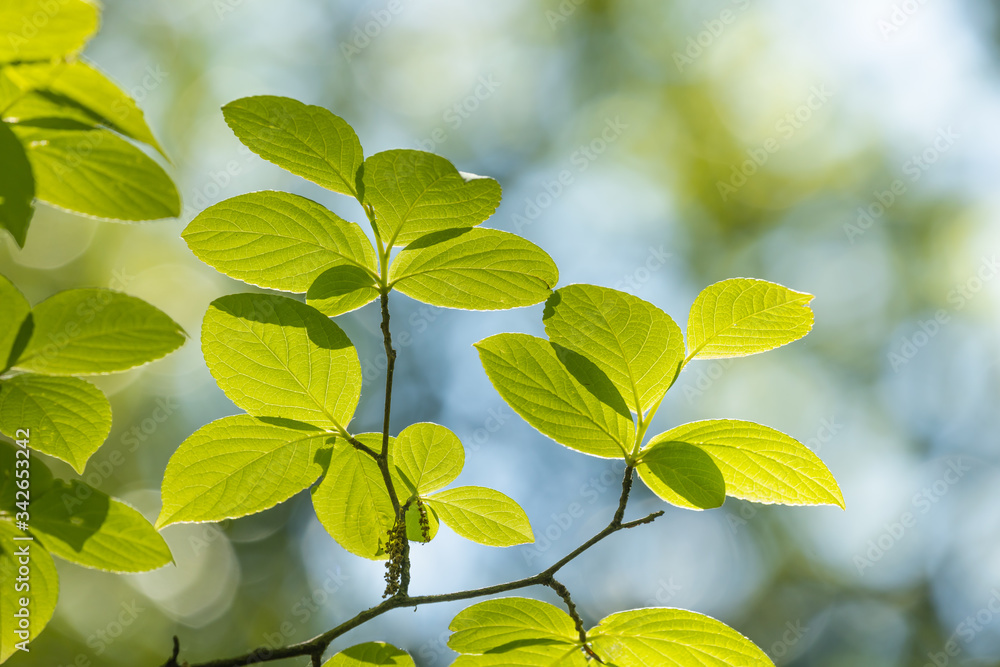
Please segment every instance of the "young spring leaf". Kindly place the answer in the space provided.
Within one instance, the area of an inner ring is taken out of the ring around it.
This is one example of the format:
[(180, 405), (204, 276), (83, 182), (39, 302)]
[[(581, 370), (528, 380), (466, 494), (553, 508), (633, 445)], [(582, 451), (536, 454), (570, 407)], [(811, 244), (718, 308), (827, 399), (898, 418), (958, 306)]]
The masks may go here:
[(65, 482), (57, 480), (52, 488), (31, 503), (31, 531), (50, 553), (63, 559), (86, 567), (113, 572), (143, 572), (159, 568), (171, 562), (172, 558), (166, 543), (149, 522), (135, 509), (79, 481)]
[(16, 363), (16, 368), (51, 375), (84, 375), (109, 373), (130, 369), (160, 358), (178, 348), (186, 340), (182, 328), (160, 310), (140, 299), (107, 289), (87, 288), (60, 292), (40, 303), (32, 310), (33, 330), (31, 337)]
[(102, 129), (70, 129), (70, 123), (58, 128), (20, 125), (14, 127), (14, 132), (25, 147), (35, 180), (36, 198), (71, 211), (106, 219), (129, 221), (151, 220), (174, 217), (180, 215), (180, 200), (174, 184), (159, 165), (140, 150), (111, 131)]
[(687, 334), (689, 355), (694, 358), (707, 359), (746, 356), (770, 350), (802, 338), (812, 329), (814, 317), (808, 305), (813, 296), (762, 280), (739, 278), (718, 282), (708, 287), (699, 294), (690, 311)]
[[(473, 605), (461, 611), (450, 623), (449, 628), (453, 633), (448, 640), (448, 647), (461, 654), (499, 654), (513, 661), (520, 650), (535, 648), (556, 649), (561, 652), (580, 647), (579, 635), (572, 618), (562, 610), (548, 603), (521, 597), (509, 597), (488, 600)], [(559, 664), (563, 663), (505, 662), (504, 664)], [(468, 664), (489, 664), (470, 661)]]
[(31, 430), (30, 446), (34, 449), (67, 462), (78, 472), (82, 474), (90, 456), (103, 444), (110, 431), (112, 418), (110, 404), (102, 392), (92, 384), (76, 377), (50, 377), (25, 372), (0, 383), (0, 432), (13, 438), (17, 430), (23, 428)]
[(587, 633), (593, 650), (607, 663), (622, 667), (648, 667), (652, 665), (697, 665), (701, 667), (773, 667), (772, 661), (752, 642), (728, 626), (710, 617), (684, 610), (667, 608), (650, 608), (621, 612), (608, 616)]
[(379, 666), (392, 667), (416, 667), (413, 659), (405, 652), (389, 644), (381, 642), (367, 642), (346, 649), (338, 653), (325, 663), (322, 667), (375, 667)]
[(261, 420), (248, 415), (235, 415), (216, 420), (199, 429), (183, 442), (171, 457), (166, 469), (162, 486), (163, 505), (156, 526), (160, 528), (174, 523), (216, 521), (253, 514), (274, 506), (313, 484), (323, 472), (321, 450), (332, 448), (333, 436), (315, 427), (288, 420)]
[[(0, 62), (47, 60), (79, 51), (97, 30), (100, 10), (96, 4), (82, 0), (60, 0), (53, 2), (46, 0), (20, 0), (0, 3), (0, 25), (4, 26), (5, 37), (0, 41)], [(44, 17), (44, 21), (39, 21), (39, 17)]]
[(0, 372), (13, 364), (15, 360), (11, 358), (15, 343), (22, 326), (30, 312), (30, 304), (16, 287), (4, 276), (0, 274)]
[[(765, 426), (751, 422), (736, 420), (705, 420), (682, 425), (654, 437), (641, 452), (640, 463), (650, 456), (655, 463), (657, 458), (656, 449), (666, 445), (673, 446), (677, 443), (685, 443), (701, 449), (710, 455), (723, 476), (727, 495), (758, 503), (777, 503), (789, 505), (835, 505), (845, 508), (843, 496), (832, 474), (819, 458), (803, 445), (787, 435)], [(657, 492), (657, 482), (652, 480), (651, 486)], [(640, 472), (645, 482), (648, 476)], [(661, 476), (659, 482), (667, 483)]]
[(426, 503), (433, 508), (441, 520), (459, 535), (475, 542), (489, 546), (503, 547), (533, 542), (534, 536), (527, 516), (522, 508), (509, 497), (497, 491), (483, 487), (467, 486), (445, 490), (425, 498)]
[(683, 442), (664, 441), (645, 452), (637, 466), (639, 476), (653, 492), (661, 498), (675, 505), (692, 509), (709, 509), (721, 506), (725, 500), (726, 490), (725, 479), (712, 457), (701, 449)]
[(24, 90), (45, 90), (76, 103), (93, 114), (104, 124), (131, 138), (151, 146), (165, 156), (163, 151), (146, 122), (144, 115), (132, 98), (102, 72), (86, 62), (77, 60), (69, 63), (38, 64), (26, 65), (11, 68), (11, 78)]
[(365, 278), (373, 300), (378, 293), (374, 287), (378, 261), (370, 242), (358, 225), (344, 220), (316, 202), (294, 194), (274, 191), (260, 191), (237, 196), (211, 206), (196, 216), (181, 235), (197, 257), (225, 275), (260, 287), (302, 293), (325, 271), (334, 267), (354, 267)]
[[(317, 516), (323, 526), (340, 545), (353, 554), (370, 559), (384, 558), (384, 541), (393, 523), (393, 509), (378, 465), (372, 457), (341, 440), (334, 448), (327, 473), (312, 492), (313, 505)], [(361, 442), (376, 450), (381, 449), (381, 434), (373, 433), (354, 436)]]
[(18, 628), (18, 618), (14, 615), (21, 609), (20, 599), (27, 596), (30, 621), (28, 639), (32, 640), (40, 634), (52, 617), (58, 597), (58, 575), (51, 556), (37, 542), (17, 541), (13, 538), (27, 537), (6, 518), (0, 517), (0, 580), (12, 589), (17, 578), (20, 565), (18, 551), (27, 547), (30, 572), (30, 595), (22, 596), (9, 589), (0, 596), (0, 663), (4, 662), (17, 651), (16, 645), (24, 640), (13, 632)]
[(387, 246), (405, 245), (427, 234), (445, 230), (475, 227), (491, 216), (499, 204), (501, 197), (501, 188), (495, 180), (461, 173), (447, 160), (434, 154), (420, 151), (399, 149), (378, 153), (365, 160), (362, 178), (364, 186), (364, 202), (374, 208), (378, 233)]
[[(59, 121), (70, 121), (77, 125), (92, 129), (106, 124), (106, 121), (86, 108), (63, 96), (46, 91), (28, 91), (18, 95), (3, 112), (3, 120), (12, 123), (18, 123), (44, 125), (49, 125)], [(7, 71), (18, 69), (10, 66)]]
[(451, 667), (589, 667), (596, 664), (588, 661), (580, 646), (569, 646), (565, 644), (537, 645), (528, 645), (511, 647), (509, 651), (494, 654), (476, 655), (461, 655), (452, 663)]
[(396, 438), (390, 453), (390, 467), (397, 469), (405, 482), (406, 488), (396, 488), (401, 501), (406, 501), (402, 494), (408, 489), (410, 494), (421, 495), (438, 490), (456, 479), (464, 466), (464, 449), (458, 437), (447, 428), (433, 423), (418, 423), (405, 428)]
[(391, 284), (401, 292), (417, 300), (437, 306), (474, 310), (498, 310), (532, 305), (545, 300), (558, 280), (558, 270), (551, 257), (540, 248), (519, 236), (497, 230), (473, 228), (434, 233), (420, 238), (401, 251), (391, 265), (389, 279)]
[[(500, 395), (518, 414), (539, 431), (561, 444), (591, 455), (609, 458), (620, 457), (631, 451), (635, 437), (634, 421), (623, 399), (600, 370), (574, 353), (558, 349), (546, 340), (523, 334), (505, 334), (493, 335), (475, 344), (485, 371)], [(564, 358), (572, 367), (572, 372), (564, 363)]]
[(571, 285), (555, 291), (547, 301), (543, 316), (546, 332), (552, 342), (583, 355), (595, 363), (615, 385), (632, 411), (644, 411), (658, 403), (676, 377), (685, 356), (683, 336), (679, 327), (666, 313), (646, 301), (620, 291), (591, 285)]
[(324, 108), (306, 104), (287, 97), (255, 96), (236, 100), (224, 106), (222, 112), (227, 123), (241, 142), (261, 157), (295, 174), (336, 192), (357, 197), (357, 174), (364, 159), (360, 140), (348, 123)]
[(318, 276), (309, 288), (306, 294), (307, 303), (329, 317), (332, 317), (352, 311), (378, 298), (379, 290), (370, 272), (355, 265), (343, 264), (328, 269)]
[(342, 432), (351, 421), (360, 397), (361, 370), (356, 349), (341, 328), (314, 308), (286, 297), (258, 294), (235, 294), (216, 299), (209, 307), (202, 327), (202, 345), (206, 363), (219, 386), (234, 403), (253, 415), (287, 418)]
[(0, 182), (0, 226), (9, 232), (19, 247), (23, 247), (34, 210), (33, 203), (36, 187), (27, 155), (20, 141), (6, 122), (0, 122), (0, 161), (4, 166), (4, 175)]

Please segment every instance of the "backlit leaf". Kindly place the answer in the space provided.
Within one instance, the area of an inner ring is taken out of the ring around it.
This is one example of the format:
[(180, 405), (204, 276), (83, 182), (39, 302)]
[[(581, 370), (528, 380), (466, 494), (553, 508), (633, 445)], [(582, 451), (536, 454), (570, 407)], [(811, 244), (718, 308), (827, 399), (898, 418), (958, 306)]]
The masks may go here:
[(0, 228), (6, 229), (12, 236), (20, 248), (24, 246), (28, 228), (34, 212), (33, 202), (36, 186), (27, 154), (22, 144), (6, 122), (0, 122), (0, 164), (4, 165), (3, 176), (0, 180)]
[(507, 496), (495, 490), (482, 487), (466, 486), (446, 490), (426, 497), (427, 504), (434, 509), (441, 521), (462, 537), (484, 545), (501, 547), (534, 542), (534, 536), (527, 516), (522, 508)]
[(375, 666), (398, 667), (416, 667), (413, 659), (405, 652), (389, 644), (381, 642), (367, 642), (346, 649), (338, 653), (325, 663), (322, 667), (362, 667)]
[(81, 379), (73, 377), (53, 377), (27, 373), (17, 375), (0, 383), (0, 432), (13, 438), (18, 428), (31, 430), (30, 446), (34, 449), (67, 462), (78, 472), (82, 473), (90, 456), (103, 444), (111, 428), (111, 411), (109, 401), (97, 387)]
[(487, 600), (473, 605), (461, 611), (450, 623), (449, 628), (453, 633), (448, 640), (448, 646), (454, 651), (465, 654), (505, 653), (517, 648), (533, 646), (568, 648), (579, 645), (579, 636), (572, 618), (565, 612), (551, 604), (523, 597), (510, 597)]
[(82, 0), (6, 0), (0, 4), (0, 23), (4, 28), (4, 37), (0, 41), (0, 63), (15, 61), (47, 60), (60, 56), (67, 55), (80, 50), (98, 28), (100, 11), (98, 5)]
[(711, 456), (701, 449), (683, 442), (667, 442), (661, 443), (645, 452), (637, 467), (641, 479), (661, 498), (675, 505), (692, 509), (708, 509), (721, 506), (725, 500), (726, 490), (725, 481), (721, 472)]
[[(29, 641), (38, 636), (49, 622), (54, 612), (58, 596), (58, 575), (52, 558), (39, 542), (23, 540), (27, 535), (17, 529), (11, 521), (0, 517), (0, 581), (11, 588), (0, 595), (0, 664), (18, 651), (16, 645), (24, 640), (14, 633), (18, 628), (18, 620), (15, 616), (22, 609), (20, 602), (23, 597), (28, 600), (27, 611), (30, 621), (26, 637)], [(14, 588), (24, 548), (28, 550), (28, 566), (30, 570), (30, 591), (20, 591), (29, 595), (15, 594)]]
[(30, 311), (30, 304), (16, 287), (4, 276), (0, 274), (0, 371), (13, 364), (15, 359), (10, 358), (19, 333)]
[[(433, 423), (417, 423), (406, 428), (397, 436), (391, 451), (390, 464), (398, 468), (410, 489), (411, 494), (425, 494), (438, 490), (454, 480), (460, 473), (464, 464), (464, 449), (458, 437), (447, 428)], [(396, 489), (401, 494), (405, 489)]]
[(35, 306), (32, 311), (33, 333), (16, 364), (17, 368), (53, 375), (83, 375), (116, 372), (139, 366), (162, 357), (179, 347), (186, 340), (182, 328), (160, 310), (138, 298), (106, 289), (88, 288), (68, 290), (56, 294)]
[[(523, 334), (498, 334), (476, 343), (484, 369), (500, 395), (518, 414), (534, 427), (560, 444), (592, 455), (610, 458), (620, 457), (631, 451), (635, 436), (634, 422), (626, 404), (607, 378), (592, 364), (568, 351), (557, 348), (546, 340)], [(563, 363), (564, 358), (573, 366), (573, 372)]]
[(543, 250), (519, 236), (498, 230), (474, 228), (441, 232), (422, 237), (402, 250), (390, 266), (389, 282), (399, 291), (417, 300), (437, 306), (475, 310), (498, 310), (532, 305), (545, 300), (558, 280), (558, 270), (551, 258)]
[(172, 523), (215, 521), (248, 515), (270, 508), (308, 487), (319, 478), (323, 470), (320, 449), (332, 449), (333, 436), (315, 427), (287, 420), (260, 420), (248, 415), (234, 415), (217, 420), (200, 428), (182, 443), (172, 456), (166, 468), (162, 487), (163, 503), (157, 527), (161, 528)]
[(813, 313), (807, 304), (813, 299), (812, 295), (794, 291), (780, 285), (761, 280), (738, 278), (714, 283), (700, 293), (690, 311), (687, 334), (689, 355), (699, 359), (705, 359), (747, 356), (776, 348), (805, 336), (813, 326)]

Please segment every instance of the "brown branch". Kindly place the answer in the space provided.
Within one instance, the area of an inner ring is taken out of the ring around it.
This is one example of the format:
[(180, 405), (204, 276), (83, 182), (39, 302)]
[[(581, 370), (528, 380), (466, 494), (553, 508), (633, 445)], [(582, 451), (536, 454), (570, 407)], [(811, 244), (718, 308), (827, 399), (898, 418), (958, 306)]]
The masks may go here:
[[(661, 510), (630, 522), (622, 522), (632, 483), (633, 467), (629, 466), (625, 469), (619, 506), (611, 522), (604, 529), (545, 570), (529, 577), (491, 586), (443, 594), (416, 596), (400, 593), (386, 599), (376, 606), (361, 612), (354, 617), (308, 641), (279, 648), (271, 649), (264, 647), (240, 656), (195, 664), (188, 667), (237, 667), (297, 657), (322, 655), (333, 641), (349, 631), (393, 609), (469, 599), (502, 593), (537, 585), (551, 586), (559, 594), (557, 586), (566, 589), (553, 578), (559, 570), (593, 546), (613, 533), (650, 523), (663, 514)], [(177, 648), (175, 644), (175, 656), (162, 667), (180, 667), (176, 661)], [(570, 612), (575, 620), (580, 619), (573, 605)], [(576, 623), (578, 630), (582, 629), (582, 619)], [(585, 643), (585, 633), (580, 637)]]

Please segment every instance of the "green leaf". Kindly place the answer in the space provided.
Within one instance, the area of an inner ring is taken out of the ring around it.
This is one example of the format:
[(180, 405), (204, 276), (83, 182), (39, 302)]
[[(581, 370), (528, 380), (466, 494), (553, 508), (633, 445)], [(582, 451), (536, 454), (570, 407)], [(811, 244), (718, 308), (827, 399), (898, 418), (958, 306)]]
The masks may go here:
[[(408, 488), (411, 495), (422, 495), (440, 489), (458, 477), (464, 465), (464, 449), (460, 440), (453, 432), (443, 426), (431, 423), (418, 423), (405, 428), (397, 437), (390, 453), (390, 466), (398, 469)], [(402, 503), (407, 499), (401, 496), (405, 488), (396, 488)]]
[(0, 182), (0, 228), (5, 228), (12, 236), (20, 248), (24, 246), (29, 224), (34, 212), (33, 202), (35, 195), (35, 182), (27, 155), (23, 146), (6, 122), (0, 122), (0, 164), (4, 164), (4, 174)]
[(661, 498), (675, 505), (692, 509), (707, 509), (719, 507), (723, 504), (726, 494), (725, 479), (713, 459), (703, 449), (681, 442), (663, 442), (645, 452), (636, 468), (641, 478), (652, 491)]
[(138, 298), (107, 289), (88, 288), (62, 291), (40, 303), (32, 311), (33, 333), (16, 364), (17, 368), (52, 375), (82, 375), (111, 373), (136, 367), (160, 358), (176, 349), (184, 342), (186, 335), (181, 327), (160, 310)]
[[(624, 401), (600, 370), (574, 353), (555, 346), (543, 339), (523, 334), (508, 334), (504, 333), (487, 338), (475, 344), (485, 371), (501, 396), (518, 414), (539, 431), (561, 444), (591, 455), (612, 458), (623, 456), (632, 449), (635, 437), (634, 421)], [(573, 368), (572, 373), (562, 360), (567, 360)]]
[(476, 228), (441, 232), (422, 237), (402, 250), (391, 265), (389, 277), (390, 285), (414, 299), (437, 306), (474, 310), (499, 310), (533, 305), (547, 299), (558, 280), (558, 270), (551, 258), (540, 248), (516, 235), (496, 230)]
[(202, 348), (207, 365), (219, 386), (235, 404), (255, 416), (281, 417), (311, 424), (343, 433), (353, 416), (359, 400), (362, 377), (357, 352), (345, 333), (332, 321), (314, 308), (286, 297), (257, 294), (236, 294), (219, 298), (212, 302), (205, 317), (202, 329)]
[[(405, 518), (407, 527), (407, 535), (409, 540), (424, 543), (430, 542), (437, 535), (440, 525), (439, 519), (435, 511), (430, 506), (423, 502), (420, 502), (426, 515), (428, 524), (427, 533), (425, 538), (423, 529), (420, 523), (420, 510), (417, 503), (413, 503), (407, 510)], [(398, 494), (405, 487), (401, 487), (393, 482)]]
[(305, 292), (318, 277), (332, 267), (354, 268), (367, 278), (368, 287), (373, 287), (378, 265), (375, 252), (362, 229), (356, 224), (344, 220), (316, 202), (294, 194), (274, 191), (262, 191), (236, 196), (205, 209), (185, 229), (182, 236), (197, 257), (226, 275), (260, 287), (293, 292)]
[(147, 124), (143, 113), (132, 98), (102, 72), (85, 61), (78, 60), (68, 63), (24, 65), (12, 69), (12, 78), (24, 90), (47, 90), (74, 102), (93, 114), (104, 124), (131, 138), (149, 145), (165, 156), (164, 152)]
[(533, 647), (557, 647), (562, 650), (580, 646), (579, 636), (572, 618), (565, 612), (551, 604), (523, 597), (510, 597), (487, 600), (473, 605), (461, 611), (452, 621), (448, 628), (453, 632), (448, 641), (449, 648), (463, 654), (508, 654), (522, 648)]
[[(27, 599), (30, 624), (26, 639), (30, 641), (39, 635), (49, 622), (54, 612), (58, 596), (58, 575), (51, 557), (38, 542), (17, 540), (28, 536), (6, 519), (0, 517), (0, 579), (8, 589), (0, 597), (0, 664), (19, 650), (15, 647), (25, 639), (16, 635), (18, 619), (14, 617), (22, 608), (20, 604), (21, 599)], [(18, 575), (20, 554), (25, 547), (29, 552), (30, 591), (16, 592), (12, 590)]]
[[(334, 448), (327, 473), (312, 492), (313, 505), (320, 523), (340, 545), (353, 554), (370, 559), (384, 558), (384, 542), (394, 520), (393, 510), (383, 478), (376, 462), (372, 457), (341, 440)], [(354, 436), (361, 442), (377, 451), (381, 448), (381, 434), (372, 433)]]
[(151, 220), (174, 217), (180, 215), (180, 200), (174, 184), (159, 165), (140, 150), (111, 131), (102, 129), (64, 129), (68, 124), (58, 128), (21, 125), (14, 126), (15, 133), (25, 147), (35, 177), (37, 198), (60, 208), (100, 218), (125, 221)]
[(623, 292), (591, 285), (571, 285), (555, 291), (547, 301), (543, 316), (546, 332), (552, 342), (583, 355), (595, 363), (615, 385), (632, 411), (643, 412), (657, 405), (678, 374), (685, 355), (683, 336), (679, 327), (668, 315), (648, 302)]
[(735, 420), (705, 420), (682, 425), (654, 437), (642, 451), (640, 462), (664, 443), (684, 443), (700, 448), (710, 455), (724, 477), (727, 495), (759, 503), (779, 503), (789, 505), (820, 505), (829, 504), (845, 507), (843, 496), (833, 476), (819, 458), (803, 445), (787, 435), (765, 426), (751, 422)]
[(30, 304), (9, 279), (0, 274), (0, 373), (13, 364), (15, 359), (11, 358), (21, 328), (30, 312)]
[(105, 121), (69, 98), (46, 91), (36, 91), (20, 94), (19, 98), (3, 112), (3, 120), (12, 123), (21, 123), (40, 126), (50, 124), (53, 119), (60, 121), (67, 121), (91, 128), (101, 125)]
[(701, 292), (691, 308), (687, 330), (689, 357), (707, 359), (746, 356), (770, 350), (802, 338), (811, 330), (814, 319), (808, 304), (813, 296), (762, 280), (739, 278), (716, 282)]
[(165, 472), (162, 488), (163, 504), (156, 526), (160, 528), (174, 523), (216, 521), (249, 515), (273, 507), (313, 484), (323, 472), (321, 449), (332, 449), (333, 435), (315, 427), (288, 420), (260, 420), (245, 414), (222, 418), (203, 426), (183, 442), (170, 459)]
[[(37, 497), (46, 492), (53, 485), (53, 476), (50, 470), (38, 456), (31, 454), (31, 449), (17, 447), (4, 441), (0, 440), (0, 511), (10, 511), (15, 508), (17, 485), (16, 471), (25, 469), (29, 469), (31, 497)], [(18, 455), (19, 450), (22, 454)]]
[(0, 63), (15, 61), (47, 60), (60, 56), (68, 55), (81, 49), (98, 29), (100, 9), (97, 5), (81, 0), (8, 0), (0, 4), (0, 25), (4, 26), (5, 37), (0, 40)]
[(338, 653), (325, 663), (322, 667), (364, 667), (370, 665), (396, 667), (416, 667), (413, 659), (405, 652), (389, 644), (381, 642), (369, 642), (353, 646)]
[(172, 557), (166, 542), (146, 519), (134, 508), (79, 481), (65, 482), (58, 480), (52, 489), (31, 503), (31, 531), (53, 555), (83, 566), (113, 572), (144, 572), (170, 564)]
[(529, 645), (513, 648), (509, 651), (497, 654), (473, 655), (461, 655), (452, 663), (452, 667), (587, 667), (593, 664), (589, 662), (579, 646), (568, 646), (564, 644), (552, 645)]
[(0, 431), (12, 438), (18, 429), (29, 429), (31, 433), (30, 444), (31, 448), (67, 462), (78, 472), (82, 473), (90, 456), (100, 448), (110, 431), (112, 418), (110, 404), (102, 392), (92, 384), (76, 377), (54, 377), (25, 373), (13, 377), (0, 383)]
[(446, 230), (473, 227), (483, 222), (493, 214), (501, 200), (501, 189), (496, 180), (459, 172), (447, 159), (427, 152), (400, 149), (378, 153), (365, 160), (363, 169), (364, 203), (374, 208), (376, 229), (387, 246), (405, 245), (429, 233)]
[(742, 635), (715, 619), (685, 610), (665, 608), (651, 608), (620, 612), (606, 617), (588, 633), (592, 649), (608, 663), (621, 667), (648, 667), (652, 665), (697, 665), (701, 667), (773, 667), (773, 663), (764, 652)]
[(327, 316), (332, 317), (355, 310), (379, 297), (380, 292), (371, 274), (367, 271), (356, 266), (344, 264), (329, 269), (322, 273), (309, 288), (306, 295), (308, 304), (314, 307)]
[(502, 547), (534, 542), (534, 536), (527, 516), (522, 508), (507, 496), (495, 490), (482, 487), (466, 486), (446, 490), (424, 498), (427, 504), (435, 510), (441, 520), (459, 535), (475, 542), (489, 546)]
[(258, 96), (239, 99), (224, 106), (222, 110), (225, 120), (240, 141), (261, 157), (295, 174), (336, 192), (357, 197), (357, 175), (364, 159), (361, 145), (356, 134), (347, 122), (324, 108), (305, 104), (290, 98), (271, 96)]

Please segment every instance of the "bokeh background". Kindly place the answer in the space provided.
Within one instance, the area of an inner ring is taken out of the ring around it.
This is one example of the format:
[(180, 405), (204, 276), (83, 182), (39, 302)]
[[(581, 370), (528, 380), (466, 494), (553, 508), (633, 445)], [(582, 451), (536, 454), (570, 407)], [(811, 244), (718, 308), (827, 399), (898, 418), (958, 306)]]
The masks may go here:
[[(562, 573), (588, 623), (621, 609), (652, 605), (685, 607), (723, 619), (757, 642), (780, 666), (1000, 665), (1000, 541), (1000, 290), (998, 286), (1000, 137), (999, 9), (987, 0), (711, 0), (507, 0), (503, 2), (442, 0), (106, 0), (103, 28), (85, 54), (134, 93), (170, 155), (185, 204), (183, 219), (135, 225), (96, 222), (40, 206), (23, 251), (0, 241), (0, 267), (34, 303), (65, 287), (108, 286), (145, 298), (181, 322), (192, 338), (179, 352), (146, 368), (100, 380), (114, 408), (114, 431), (86, 468), (86, 481), (156, 517), (165, 462), (181, 441), (206, 422), (238, 411), (216, 387), (199, 353), (200, 321), (210, 300), (249, 288), (198, 263), (178, 236), (188, 220), (210, 203), (257, 189), (284, 189), (314, 198), (345, 217), (364, 220), (358, 205), (284, 172), (243, 149), (224, 124), (219, 106), (242, 95), (279, 93), (328, 107), (356, 127), (367, 154), (402, 146), (439, 152), (460, 168), (499, 179), (505, 200), (486, 225), (521, 233), (550, 252), (561, 268), (561, 283), (586, 282), (618, 287), (657, 304), (682, 324), (700, 288), (734, 275), (764, 278), (815, 294), (816, 329), (804, 340), (756, 358), (691, 364), (672, 390), (651, 432), (701, 418), (732, 417), (760, 421), (795, 436), (823, 457), (842, 485), (848, 509), (756, 506), (729, 499), (722, 509), (698, 513), (672, 508), (654, 525), (616, 535)], [(309, 638), (379, 600), (383, 566), (347, 555), (318, 525), (305, 493), (268, 512), (221, 525), (173, 525), (164, 531), (178, 565), (140, 576), (114, 576), (60, 563), (61, 598), (53, 624), (11, 667), (156, 666), (167, 660), (171, 634), (180, 635), (185, 659), (200, 661)], [(541, 307), (489, 314), (433, 309), (396, 295), (392, 301), (394, 332), (411, 336), (399, 354), (392, 430), (424, 419), (445, 424), (465, 441), (469, 455), (460, 483), (495, 486), (524, 504), (539, 539), (536, 545), (500, 550), (470, 544), (444, 530), (432, 544), (414, 548), (414, 593), (432, 593), (484, 585), (541, 570), (606, 524), (617, 501), (620, 467), (566, 450), (539, 435), (506, 407), (490, 385), (470, 344), (500, 330), (542, 334)], [(462, 603), (395, 611), (350, 633), (334, 647), (379, 638), (408, 649), (422, 667), (450, 664), (446, 627)], [(383, 362), (374, 304), (338, 319), (357, 345), (366, 375), (356, 433), (380, 428)], [(640, 487), (630, 510), (637, 516), (664, 506)]]

